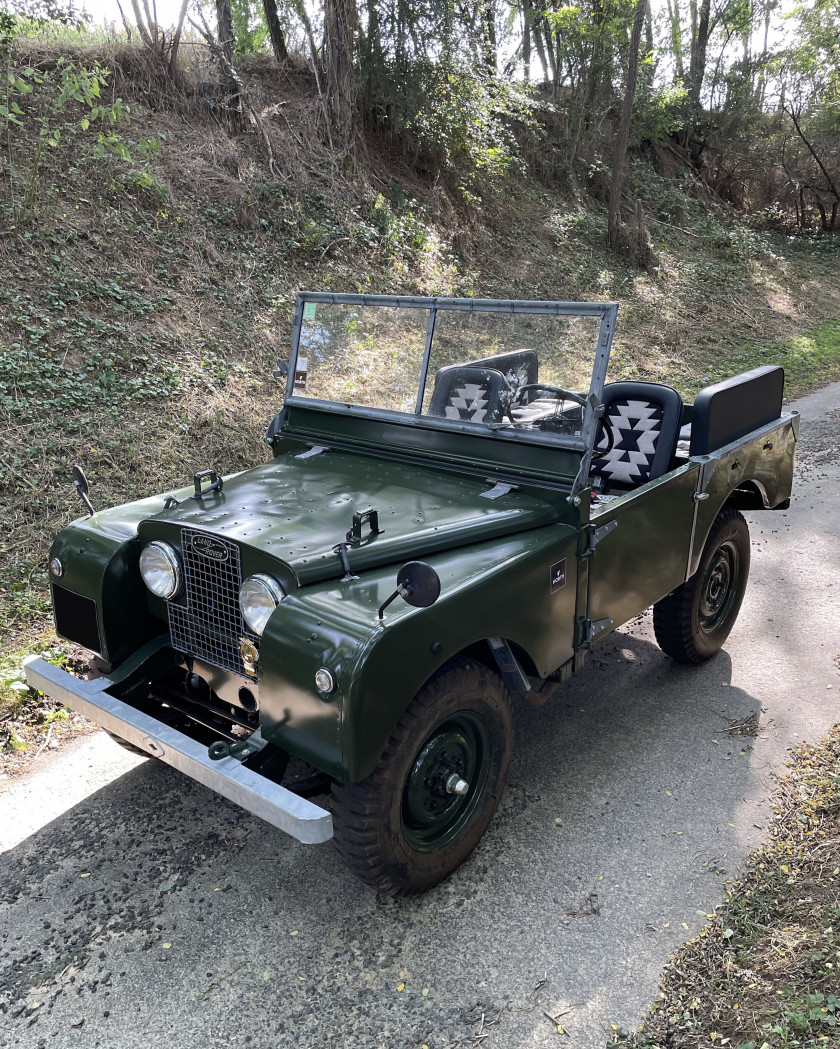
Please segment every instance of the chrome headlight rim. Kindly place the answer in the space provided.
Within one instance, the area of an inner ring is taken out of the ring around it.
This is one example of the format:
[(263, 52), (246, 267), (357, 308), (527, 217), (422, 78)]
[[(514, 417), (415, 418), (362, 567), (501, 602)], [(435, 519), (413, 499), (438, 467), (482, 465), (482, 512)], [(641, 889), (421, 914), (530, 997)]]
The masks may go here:
[[(140, 555), (140, 571), (145, 585), (152, 594), (165, 600), (170, 600), (178, 595), (182, 587), (182, 571), (179, 557), (175, 549), (166, 542), (155, 540), (146, 545)], [(166, 586), (153, 585), (155, 571), (164, 571), (163, 578), (170, 580)], [(154, 555), (158, 555), (163, 559), (163, 564), (159, 561), (155, 568), (148, 563)]]
[[(286, 596), (285, 590), (275, 578), (265, 573), (256, 573), (243, 580), (239, 593), (239, 608), (246, 626), (256, 636), (261, 637), (270, 616)], [(261, 599), (262, 603), (256, 605), (253, 601)]]

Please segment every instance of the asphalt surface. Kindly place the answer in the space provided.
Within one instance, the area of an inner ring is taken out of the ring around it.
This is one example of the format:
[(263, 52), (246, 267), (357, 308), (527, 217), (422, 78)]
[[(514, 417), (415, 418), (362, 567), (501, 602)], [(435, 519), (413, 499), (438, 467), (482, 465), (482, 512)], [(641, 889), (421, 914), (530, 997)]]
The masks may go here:
[[(87, 738), (23, 780), (0, 780), (0, 1012), (0, 1046), (51, 1047), (300, 1047), (422, 1047), (603, 1047), (614, 1025), (634, 1028), (656, 995), (661, 970), (670, 951), (700, 928), (751, 847), (763, 838), (774, 774), (783, 770), (787, 749), (802, 740), (815, 740), (839, 718), (840, 593), (840, 384), (800, 401), (803, 423), (794, 500), (789, 511), (751, 515), (753, 570), (740, 619), (723, 652), (699, 669), (676, 666), (655, 647), (649, 614), (605, 640), (588, 667), (543, 707), (517, 710), (517, 752), (501, 809), (469, 864), (421, 899), (394, 901), (357, 884), (327, 846), (303, 846), (164, 766), (127, 755), (101, 733)], [(732, 724), (755, 714), (761, 719), (758, 737), (729, 735)]]

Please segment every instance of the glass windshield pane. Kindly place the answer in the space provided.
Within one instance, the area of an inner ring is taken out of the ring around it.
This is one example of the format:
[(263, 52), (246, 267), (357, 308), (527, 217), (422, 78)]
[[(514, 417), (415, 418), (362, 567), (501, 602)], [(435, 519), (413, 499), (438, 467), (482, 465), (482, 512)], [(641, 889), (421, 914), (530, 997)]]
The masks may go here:
[(480, 424), (494, 429), (513, 429), (577, 435), (582, 428), (582, 399), (588, 392), (600, 325), (599, 317), (496, 312), (438, 311), (423, 404), (424, 415)]
[[(419, 301), (416, 305), (303, 302), (297, 358), (291, 392), (294, 398), (315, 399), (350, 407), (399, 413), (415, 419), (418, 413), (430, 421), (480, 428), (486, 432), (515, 431), (531, 434), (580, 436), (583, 423), (585, 397), (589, 391), (602, 316), (561, 312), (527, 312), (519, 303), (516, 309), (456, 308)], [(433, 334), (424, 385), (424, 359), (429, 328), (433, 319)]]
[(304, 306), (294, 386), (294, 395), (366, 407), (414, 414), (416, 407), (430, 310), (419, 308), (328, 304), (308, 302)]

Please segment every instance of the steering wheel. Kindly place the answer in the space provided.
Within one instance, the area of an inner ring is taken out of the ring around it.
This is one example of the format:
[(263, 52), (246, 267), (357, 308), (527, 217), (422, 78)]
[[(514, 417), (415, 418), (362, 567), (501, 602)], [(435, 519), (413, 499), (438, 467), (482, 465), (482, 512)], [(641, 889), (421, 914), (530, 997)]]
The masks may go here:
[[(593, 450), (593, 458), (598, 458), (609, 455), (613, 448), (615, 443), (615, 435), (611, 424), (605, 413), (600, 419), (596, 431), (596, 438)], [(607, 439), (607, 447), (602, 449), (598, 448), (598, 434), (600, 430)]]
[(560, 399), (568, 399), (572, 400), (581, 406), (585, 406), (587, 402), (585, 397), (574, 392), (556, 386), (548, 385), (541, 383), (533, 383), (520, 386), (517, 390), (515, 396), (516, 403), (521, 403), (522, 395), (528, 391), (539, 390), (546, 391), (555, 395)]

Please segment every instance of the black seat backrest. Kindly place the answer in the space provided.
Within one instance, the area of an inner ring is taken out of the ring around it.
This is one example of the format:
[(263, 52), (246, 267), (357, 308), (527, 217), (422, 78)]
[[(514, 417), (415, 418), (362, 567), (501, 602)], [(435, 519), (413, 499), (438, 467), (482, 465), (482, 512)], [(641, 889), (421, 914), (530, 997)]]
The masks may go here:
[(471, 362), (471, 366), (492, 368), (502, 373), (505, 378), (510, 389), (515, 393), (520, 387), (537, 383), (538, 379), (538, 355), (533, 349), (520, 349), (511, 352), (500, 354), (477, 361)]
[(708, 454), (779, 418), (781, 414), (784, 385), (784, 369), (779, 366), (768, 365), (759, 367), (703, 389), (698, 395), (693, 408), (689, 452), (691, 456)]
[(671, 387), (659, 383), (625, 381), (608, 384), (603, 390), (604, 417), (614, 436), (613, 448), (605, 453), (608, 442), (603, 430), (604, 422), (600, 424), (591, 469), (592, 473), (604, 477), (608, 482), (621, 486), (639, 486), (667, 472), (673, 459), (682, 418), (682, 400), (678, 392)]
[(484, 423), (500, 422), (502, 418), (504, 397), (508, 394), (508, 386), (502, 373), (492, 368), (455, 365), (440, 369), (435, 376), (435, 385), (430, 402), (428, 415), (469, 422)]

